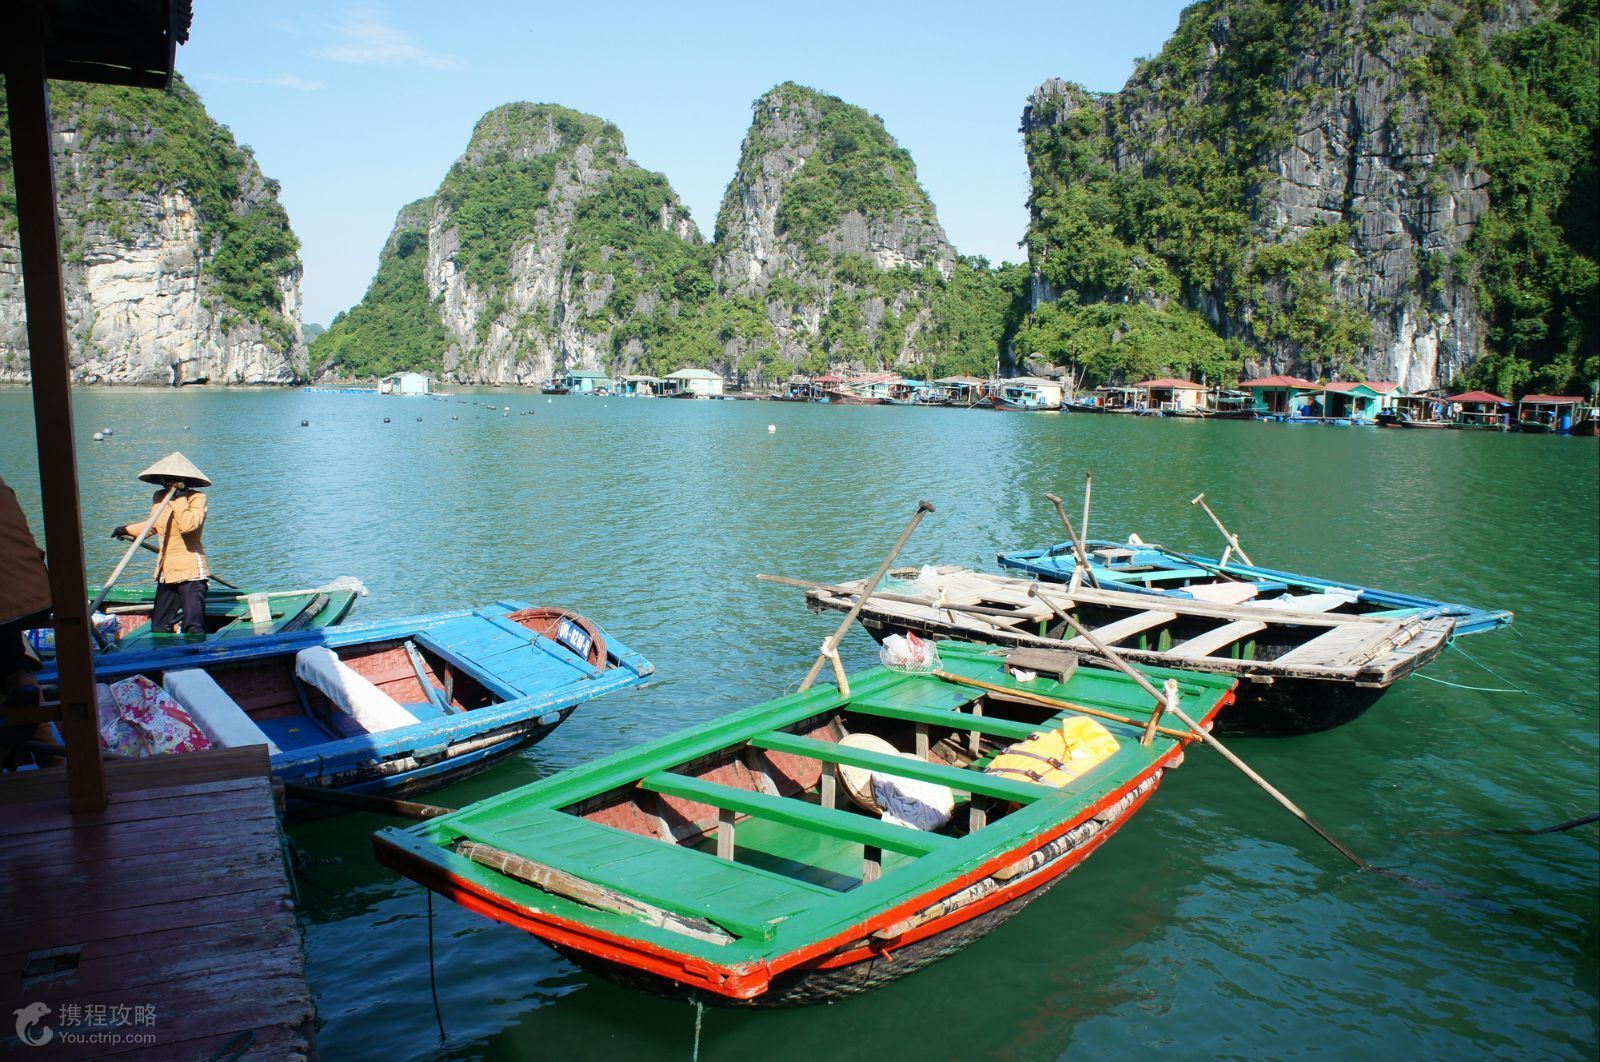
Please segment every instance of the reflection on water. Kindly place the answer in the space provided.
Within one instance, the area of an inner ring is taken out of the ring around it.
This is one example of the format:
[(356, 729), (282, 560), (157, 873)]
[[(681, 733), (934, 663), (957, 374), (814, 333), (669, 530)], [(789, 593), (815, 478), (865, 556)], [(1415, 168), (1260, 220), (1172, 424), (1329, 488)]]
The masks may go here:
[[(1596, 440), (937, 410), (570, 398), (490, 391), (442, 401), (260, 391), (200, 392), (80, 390), (77, 419), (88, 552), (94, 574), (108, 573), (118, 553), (105, 531), (139, 514), (149, 492), (133, 476), (159, 455), (180, 448), (215, 480), (207, 541), (217, 572), (238, 583), (308, 585), (352, 573), (373, 589), (356, 615), (375, 618), (508, 598), (572, 605), (657, 664), (657, 682), (585, 705), (549, 740), (506, 765), (427, 799), (454, 806), (761, 700), (794, 686), (836, 617), (807, 614), (797, 591), (756, 583), (756, 572), (843, 579), (871, 572), (924, 497), (939, 507), (912, 539), (905, 560), (992, 565), (995, 551), (1061, 538), (1043, 491), (1063, 493), (1075, 516), (1084, 469), (1095, 470), (1093, 530), (1216, 553), (1217, 533), (1188, 500), (1202, 489), (1260, 563), (1517, 610), (1517, 627), (1460, 646), (1505, 676), (1571, 706), (1409, 680), (1351, 727), (1294, 741), (1237, 741), (1241, 753), (1368, 859), (1515, 908), (1500, 916), (1352, 872), (1224, 764), (1198, 750), (1119, 837), (1029, 910), (965, 952), (899, 983), (831, 1008), (706, 1015), (704, 1057), (1094, 1057), (1150, 1049), (1187, 1054), (1290, 1054), (1313, 1044), (1341, 1055), (1497, 1053), (1593, 1057), (1597, 1040), (1596, 830), (1534, 837), (1437, 833), (1473, 825), (1546, 825), (1597, 807), (1597, 450)], [(373, 864), (368, 837), (380, 819), (354, 814), (294, 826), (295, 842), (319, 859), (302, 889), (310, 970), (327, 1057), (415, 1057), (435, 1051), (423, 892)], [(475, 1057), (685, 1057), (692, 1037), (692, 1012), (593, 980), (532, 939), (441, 902), (434, 906), (440, 996), (453, 1054)], [(38, 514), (28, 395), (0, 391), (0, 472)], [(1476, 687), (1504, 685), (1453, 652), (1427, 674)], [(859, 632), (846, 645), (852, 667), (874, 659)]]

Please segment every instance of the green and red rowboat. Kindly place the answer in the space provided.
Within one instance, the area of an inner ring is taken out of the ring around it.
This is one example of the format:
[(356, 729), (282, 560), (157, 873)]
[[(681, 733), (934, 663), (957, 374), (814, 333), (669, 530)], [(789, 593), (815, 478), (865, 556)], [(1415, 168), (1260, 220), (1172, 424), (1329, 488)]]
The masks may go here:
[[(828, 685), (789, 695), (405, 828), (384, 829), (373, 838), (380, 862), (467, 908), (534, 934), (580, 965), (627, 987), (730, 1005), (797, 1005), (839, 998), (892, 981), (954, 952), (1014, 915), (1094, 852), (1141, 808), (1193, 738), (1176, 723), (1140, 743), (1154, 703), (1128, 676), (1057, 653), (1031, 682), (1016, 677), (1003, 649), (942, 642), (942, 669), (929, 675), (875, 668), (851, 680), (846, 695)], [(1127, 720), (1101, 723), (1115, 740), (1115, 751), (1059, 787), (985, 769), (1012, 746), (1081, 724), (1085, 713), (1042, 702), (1062, 702)], [(930, 784), (956, 800), (947, 824), (928, 831), (870, 813), (852, 802), (866, 776), (876, 786)], [(1186, 713), (1206, 725), (1233, 700), (1234, 677), (1142, 668), (1157, 686), (1172, 678)]]

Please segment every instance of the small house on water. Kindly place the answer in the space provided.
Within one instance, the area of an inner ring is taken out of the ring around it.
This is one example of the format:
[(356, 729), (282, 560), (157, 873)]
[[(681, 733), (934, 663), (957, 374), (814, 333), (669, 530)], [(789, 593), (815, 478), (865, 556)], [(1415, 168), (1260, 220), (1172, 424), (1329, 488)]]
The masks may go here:
[(1329, 419), (1346, 420), (1360, 424), (1375, 424), (1379, 414), (1393, 409), (1404, 392), (1396, 382), (1357, 382), (1335, 381), (1325, 385), (1322, 390), (1323, 416)]
[(1579, 413), (1584, 404), (1582, 397), (1532, 394), (1522, 398), (1518, 404), (1517, 425), (1520, 432), (1564, 434), (1571, 433), (1579, 418)]
[(1306, 415), (1301, 411), (1307, 407), (1307, 399), (1320, 389), (1316, 383), (1295, 376), (1279, 374), (1242, 382), (1238, 389), (1250, 392), (1254, 397), (1252, 408), (1257, 418), (1284, 419), (1297, 415)]
[(999, 381), (999, 385), (993, 396), (992, 407), (998, 410), (1015, 410), (1030, 411), (1059, 410), (1064, 399), (1065, 387), (1061, 381), (1032, 376), (1023, 376)]
[(621, 396), (636, 397), (655, 397), (659, 394), (662, 382), (658, 377), (645, 375), (628, 375), (621, 378), (616, 385), (616, 393)]
[(1509, 430), (1511, 421), (1511, 409), (1513, 405), (1509, 400), (1485, 391), (1477, 390), (1448, 397), (1448, 401), (1459, 408), (1451, 420), (1451, 428), (1470, 430)]
[(426, 396), (432, 393), (433, 380), (424, 374), (415, 372), (403, 372), (390, 375), (380, 380), (378, 389), (380, 394), (403, 396)]
[(969, 376), (948, 376), (934, 380), (934, 389), (949, 405), (970, 406), (974, 404), (982, 397), (985, 383), (982, 379)]
[(717, 374), (708, 370), (694, 367), (685, 367), (663, 378), (661, 392), (665, 397), (684, 398), (709, 398), (723, 395), (725, 381)]
[(1169, 378), (1159, 378), (1142, 381), (1133, 386), (1139, 391), (1144, 406), (1149, 409), (1167, 412), (1180, 412), (1198, 409), (1202, 406), (1205, 388), (1201, 385), (1185, 379)]
[(562, 384), (573, 394), (611, 394), (616, 384), (605, 371), (597, 369), (571, 369), (562, 378)]

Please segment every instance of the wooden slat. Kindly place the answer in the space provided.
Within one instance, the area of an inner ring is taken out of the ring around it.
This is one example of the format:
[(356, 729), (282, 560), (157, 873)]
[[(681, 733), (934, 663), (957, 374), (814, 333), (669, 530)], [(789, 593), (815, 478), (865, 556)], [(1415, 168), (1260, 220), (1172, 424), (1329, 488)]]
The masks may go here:
[[(1114, 645), (1119, 642), (1174, 620), (1177, 614), (1173, 612), (1151, 610), (1138, 613), (1098, 628), (1092, 629), (1095, 636), (1108, 645)], [(1086, 639), (1080, 636), (1070, 640), (1067, 644), (1075, 648), (1092, 648)]]
[(879, 717), (946, 727), (961, 731), (1014, 740), (1025, 740), (1043, 730), (1044, 726), (947, 710), (883, 702), (868, 698), (855, 698), (846, 705), (848, 710)]
[(1348, 666), (1347, 662), (1361, 655), (1364, 651), (1393, 637), (1399, 628), (1399, 624), (1390, 624), (1382, 628), (1362, 627), (1336, 628), (1316, 637), (1275, 659), (1273, 663), (1282, 666)]
[(1030, 804), (1055, 791), (1050, 788), (991, 776), (976, 771), (934, 764), (898, 756), (887, 755), (781, 732), (775, 732), (750, 738), (750, 744), (772, 751), (784, 752), (832, 763), (840, 763), (898, 777), (904, 777), (945, 786), (956, 791), (988, 796), (1024, 804)]
[(1265, 630), (1269, 626), (1265, 622), (1241, 620), (1219, 626), (1171, 647), (1167, 655), (1183, 658), (1196, 658), (1210, 656), (1219, 650), (1247, 637)]
[(641, 779), (640, 786), (647, 790), (711, 805), (715, 807), (850, 841), (908, 855), (925, 855), (954, 840), (950, 837), (886, 823), (850, 812), (819, 807), (794, 798), (774, 797), (668, 772), (659, 772)]

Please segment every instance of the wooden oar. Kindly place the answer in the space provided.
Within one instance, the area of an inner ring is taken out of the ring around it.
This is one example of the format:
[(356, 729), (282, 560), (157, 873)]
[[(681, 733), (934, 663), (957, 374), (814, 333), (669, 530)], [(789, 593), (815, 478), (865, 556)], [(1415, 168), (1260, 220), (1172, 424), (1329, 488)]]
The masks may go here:
[[(243, 593), (242, 589), (238, 586), (220, 577), (213, 572), (207, 576), (207, 578), (237, 592)], [(160, 549), (147, 541), (139, 543), (141, 547), (149, 552), (159, 555)]]
[[(1246, 564), (1254, 566), (1254, 562), (1240, 545), (1238, 536), (1230, 532), (1220, 519), (1205, 501), (1205, 493), (1203, 492), (1191, 500), (1191, 505), (1199, 505), (1207, 514), (1218, 528), (1233, 551), (1236, 551)], [(1226, 551), (1221, 563), (1227, 564), (1227, 556)]]
[[(914, 604), (938, 610), (1015, 619), (1024, 617), (1014, 610), (974, 605), (963, 605), (933, 601), (924, 598), (881, 591), (877, 591), (865, 596), (878, 600)], [(778, 575), (758, 574), (756, 579), (777, 584), (824, 591), (848, 597), (859, 598), (863, 596), (863, 590), (840, 585), (816, 582)]]
[(1093, 482), (1093, 475), (1092, 470), (1087, 470), (1084, 493), (1083, 510), (1080, 526), (1082, 534), (1082, 541), (1086, 542), (1088, 538), (1091, 510), (1091, 502)]
[[(1123, 724), (1142, 730), (1148, 726), (1147, 721), (1081, 705), (1035, 693), (999, 685), (937, 669), (931, 673), (942, 680), (999, 694), (1058, 710), (1067, 710)], [(1194, 740), (1194, 735), (1187, 731), (1157, 726), (1156, 732), (1181, 741)]]
[[(1239, 758), (1208, 731), (1203, 729), (1183, 711), (1176, 698), (1172, 698), (1165, 708), (1191, 729), (1196, 736), (1216, 750), (1228, 761), (1361, 870), (1373, 871), (1430, 888), (1438, 887), (1372, 865), (1355, 853)], [(1113, 650), (1067, 612), (1061, 616), (1116, 667), (1132, 678), (1158, 701), (1164, 700), (1161, 694), (1145, 676), (1130, 666)]]
[(802, 692), (813, 685), (825, 662), (832, 657), (841, 687), (847, 685), (837, 655), (838, 645), (857, 618), (866, 600), (875, 590), (878, 584), (897, 558), (924, 515), (935, 511), (935, 507), (925, 500), (918, 502), (917, 511), (889, 554), (863, 589), (863, 596), (858, 598), (835, 633), (824, 641), (818, 656), (799, 687)]
[(456, 809), (366, 794), (353, 793), (294, 783), (283, 783), (286, 795), (312, 802), (421, 820), (453, 813)]
[(1047, 492), (1044, 496), (1052, 503), (1062, 523), (1074, 544), (1077, 562), (1080, 569), (1095, 589), (1100, 589), (1100, 585), (1088, 561), (1084, 541), (1074, 529), (1065, 511), (1061, 497)]

